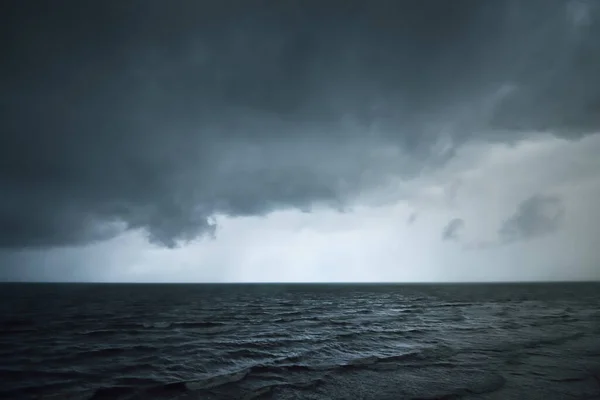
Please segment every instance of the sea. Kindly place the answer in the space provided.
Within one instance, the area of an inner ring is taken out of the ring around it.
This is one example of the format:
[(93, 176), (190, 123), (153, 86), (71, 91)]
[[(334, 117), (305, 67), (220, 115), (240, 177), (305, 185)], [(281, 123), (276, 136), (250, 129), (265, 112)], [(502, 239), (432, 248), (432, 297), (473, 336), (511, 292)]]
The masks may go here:
[(13, 399), (316, 399), (545, 399), (600, 399), (600, 283), (402, 285), (398, 284), (0, 284), (0, 398)]

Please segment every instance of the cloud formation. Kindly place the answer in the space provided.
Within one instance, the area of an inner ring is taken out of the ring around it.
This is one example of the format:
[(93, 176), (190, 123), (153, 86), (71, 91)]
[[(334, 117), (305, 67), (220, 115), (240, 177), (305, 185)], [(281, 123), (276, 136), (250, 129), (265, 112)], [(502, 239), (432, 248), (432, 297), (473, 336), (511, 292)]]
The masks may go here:
[(520, 203), (514, 215), (504, 221), (498, 232), (501, 243), (511, 243), (519, 241), (527, 240), (543, 236), (553, 233), (560, 229), (565, 220), (565, 207), (561, 199), (557, 196), (537, 194)]
[[(483, 250), (530, 240), (550, 235), (560, 230), (564, 226), (566, 215), (566, 208), (562, 199), (558, 196), (554, 195), (536, 194), (526, 199), (519, 203), (514, 213), (505, 219), (501, 224), (497, 231), (497, 238), (490, 240), (479, 240), (471, 242), (465, 244), (464, 248), (467, 250)], [(444, 240), (448, 232), (449, 239), (459, 239), (452, 230), (453, 226), (449, 224), (444, 230)], [(455, 224), (464, 225), (464, 222), (461, 223), (455, 222)]]
[(411, 225), (415, 223), (418, 217), (418, 213), (416, 212), (412, 212), (407, 219), (407, 225)]
[(572, 140), (600, 129), (599, 7), (594, 3), (557, 0), (374, 2), (342, 1), (269, 2), (263, 8), (249, 2), (181, 2), (169, 7), (160, 2), (102, 2), (92, 5), (68, 0), (60, 7), (11, 1), (4, 9), (1, 25), (4, 51), (0, 74), (0, 190), (0, 246), (6, 248), (69, 246), (106, 239), (127, 230), (146, 230), (151, 241), (170, 247), (215, 232), (214, 215), (251, 216), (288, 208), (307, 210), (318, 204), (341, 208), (364, 192), (387, 184), (394, 177), (408, 178), (441, 165), (454, 156), (456, 148), (470, 140), (515, 141), (540, 128)]
[(458, 241), (460, 236), (460, 232), (465, 226), (465, 221), (460, 218), (455, 218), (451, 220), (447, 224), (442, 231), (442, 239), (446, 241)]

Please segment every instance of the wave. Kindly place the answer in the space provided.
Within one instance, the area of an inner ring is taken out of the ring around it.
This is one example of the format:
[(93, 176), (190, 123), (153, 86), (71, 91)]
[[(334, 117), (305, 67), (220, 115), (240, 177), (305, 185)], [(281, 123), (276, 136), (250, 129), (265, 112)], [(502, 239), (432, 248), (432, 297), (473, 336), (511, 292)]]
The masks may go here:
[(285, 375), (286, 373), (293, 372), (312, 371), (325, 369), (323, 368), (319, 368), (315, 366), (311, 366), (303, 364), (292, 364), (270, 365), (262, 364), (252, 366), (247, 369), (248, 373), (256, 374), (260, 375), (262, 374), (266, 374)]
[(140, 345), (133, 346), (115, 347), (110, 347), (85, 351), (80, 352), (76, 354), (76, 357), (109, 357), (119, 355), (125, 353), (152, 353), (158, 350), (156, 346)]
[(243, 370), (204, 379), (196, 381), (183, 381), (161, 384), (145, 385), (137, 386), (131, 385), (117, 385), (99, 388), (89, 397), (89, 400), (111, 400), (134, 397), (137, 398), (146, 398), (146, 396), (159, 397), (172, 396), (189, 392), (195, 392), (209, 389), (242, 380), (248, 374), (248, 370)]
[(172, 324), (172, 326), (180, 328), (210, 328), (226, 326), (228, 324), (221, 322), (211, 322), (206, 321), (202, 322), (177, 322)]
[[(249, 373), (268, 373), (283, 374), (287, 372), (310, 371), (321, 371), (326, 370), (333, 372), (350, 368), (368, 368), (380, 364), (395, 364), (401, 367), (404, 363), (417, 362), (435, 363), (456, 354), (455, 349), (445, 345), (437, 345), (439, 346), (428, 347), (400, 354), (384, 355), (370, 355), (351, 359), (345, 363), (329, 364), (317, 364), (305, 362), (303, 363), (281, 364), (260, 364), (249, 367)], [(301, 356), (286, 357), (286, 361), (299, 361), (305, 358)]]
[(499, 346), (486, 349), (484, 351), (502, 353), (507, 352), (511, 352), (541, 348), (548, 346), (559, 346), (568, 342), (579, 339), (586, 335), (581, 332), (576, 332), (572, 334), (537, 339), (529, 341), (509, 343), (505, 343)]
[(252, 392), (245, 396), (244, 395), (244, 400), (251, 400), (253, 399), (264, 398), (268, 395), (272, 395), (276, 389), (286, 388), (290, 388), (298, 390), (313, 390), (326, 381), (321, 378), (311, 380), (296, 382), (276, 383), (268, 385), (263, 386), (253, 390)]
[(277, 316), (288, 317), (292, 316), (296, 316), (306, 314), (306, 312), (304, 311), (294, 310), (292, 311), (280, 312), (274, 315)]
[(344, 368), (360, 368), (367, 367), (379, 364), (383, 364), (420, 361), (425, 362), (439, 361), (441, 359), (446, 358), (454, 354), (457, 351), (447, 346), (441, 345), (434, 347), (395, 355), (383, 356), (376, 356), (372, 355), (353, 359), (346, 364), (339, 367)]
[[(250, 374), (254, 372), (260, 372), (261, 368), (259, 366), (226, 373), (204, 379), (192, 381), (182, 381), (163, 384), (146, 385), (141, 387), (122, 385), (117, 385), (96, 389), (89, 398), (89, 400), (97, 400), (141, 398), (174, 398), (173, 396), (185, 395), (193, 392), (195, 398), (204, 394), (219, 393), (212, 390), (241, 382)], [(241, 397), (234, 395), (226, 398), (243, 398), (247, 400), (262, 398), (279, 388), (292, 388), (298, 390), (308, 390), (313, 389), (325, 382), (322, 378), (318, 378), (289, 382), (277, 382), (258, 386), (247, 392), (245, 396)], [(234, 387), (230, 387), (235, 393), (236, 391)], [(219, 398), (223, 396), (221, 391)]]
[(29, 368), (27, 369), (0, 368), (0, 380), (3, 380), (7, 382), (24, 378), (31, 380), (42, 380), (49, 379), (47, 380), (55, 379), (59, 380), (82, 379), (88, 379), (93, 377), (93, 374), (86, 373), (74, 370), (58, 370), (48, 371)]
[(474, 395), (482, 395), (495, 392), (503, 388), (506, 384), (506, 378), (499, 374), (485, 375), (481, 381), (473, 382), (466, 386), (456, 388), (447, 392), (434, 394), (426, 396), (411, 397), (411, 400), (447, 400), (465, 397), (470, 397)]
[[(299, 312), (297, 313), (291, 313), (286, 315), (282, 317), (276, 318), (270, 321), (273, 323), (281, 324), (282, 323), (311, 323), (315, 322), (319, 324), (316, 325), (327, 325), (336, 322), (329, 320), (324, 320), (323, 317), (311, 316), (297, 318), (296, 316), (303, 314)], [(279, 314), (275, 316), (279, 316)]]
[(83, 334), (92, 335), (97, 334), (99, 335), (117, 333), (137, 333), (140, 331), (173, 329), (194, 330), (224, 328), (231, 326), (231, 325), (223, 322), (205, 321), (155, 321), (151, 322), (115, 322), (107, 324), (103, 328), (92, 331), (87, 331)]
[(226, 357), (233, 359), (246, 358), (271, 358), (271, 359), (276, 357), (276, 355), (270, 352), (262, 350), (256, 349), (246, 349), (242, 348), (242, 349), (231, 350), (226, 353)]
[[(161, 384), (148, 380), (133, 378), (129, 380), (121, 380), (118, 385), (97, 389), (88, 400), (115, 399), (126, 398), (141, 394), (150, 397), (174, 396), (194, 391), (194, 395), (200, 396), (204, 393), (210, 393), (214, 390), (238, 390), (241, 383), (248, 379), (258, 382), (277, 379), (276, 382), (253, 387), (243, 398), (250, 399), (266, 396), (275, 390), (283, 388), (291, 388), (295, 390), (311, 390), (324, 383), (327, 374), (340, 373), (348, 369), (385, 369), (385, 364), (394, 364), (399, 367), (404, 362), (419, 360), (431, 360), (438, 359), (448, 354), (448, 349), (445, 345), (407, 353), (385, 356), (371, 356), (359, 357), (342, 364), (326, 365), (312, 365), (305, 363), (273, 364), (257, 364), (244, 368), (230, 371), (192, 381), (183, 381)], [(498, 381), (464, 389), (472, 393), (483, 393), (499, 386)], [(290, 379), (291, 374), (300, 374), (301, 380)]]
[(585, 335), (581, 332), (578, 332), (568, 335), (542, 339), (524, 343), (521, 347), (527, 349), (532, 349), (552, 345), (559, 345), (564, 344), (570, 341), (578, 339)]
[(138, 329), (100, 329), (96, 330), (91, 330), (80, 332), (78, 333), (83, 336), (98, 337), (110, 336), (119, 335), (139, 335), (143, 333), (143, 331)]
[(465, 302), (449, 302), (445, 303), (421, 304), (417, 304), (412, 306), (408, 306), (402, 311), (407, 312), (411, 312), (408, 310), (414, 310), (418, 312), (429, 309), (444, 308), (449, 308), (470, 307), (478, 304), (477, 303)]
[(342, 340), (363, 339), (367, 336), (372, 335), (377, 335), (377, 339), (393, 337), (398, 337), (413, 338), (425, 335), (431, 332), (431, 330), (417, 328), (401, 329), (379, 328), (370, 328), (368, 329), (354, 330), (352, 331), (339, 333), (335, 335), (335, 340)]
[(116, 379), (116, 382), (121, 386), (134, 386), (138, 387), (155, 386), (162, 384), (155, 379), (149, 377), (129, 376), (124, 376)]
[(215, 344), (224, 345), (231, 345), (251, 349), (256, 349), (260, 350), (278, 348), (286, 348), (286, 346), (295, 345), (301, 345), (304, 347), (311, 345), (327, 342), (331, 339), (325, 337), (311, 336), (308, 335), (304, 336), (296, 336), (291, 338), (289, 334), (284, 336), (271, 336), (267, 337), (263, 336), (255, 338), (243, 339), (222, 339), (214, 342)]

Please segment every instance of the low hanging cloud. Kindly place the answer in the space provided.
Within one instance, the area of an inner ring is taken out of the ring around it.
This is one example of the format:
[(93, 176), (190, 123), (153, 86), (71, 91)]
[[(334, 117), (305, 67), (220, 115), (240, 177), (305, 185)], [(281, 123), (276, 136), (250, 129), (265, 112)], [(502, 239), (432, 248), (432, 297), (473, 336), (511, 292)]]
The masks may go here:
[[(492, 240), (481, 240), (468, 243), (464, 245), (465, 250), (483, 250), (530, 240), (550, 235), (560, 230), (564, 226), (566, 215), (566, 208), (561, 198), (555, 195), (537, 194), (526, 199), (519, 203), (514, 213), (503, 221), (497, 232), (497, 238)], [(449, 224), (445, 229), (449, 229)]]
[(416, 212), (412, 212), (407, 219), (407, 225), (413, 225), (416, 221), (418, 217), (418, 213)]
[(460, 231), (464, 229), (465, 225), (465, 221), (460, 218), (455, 218), (451, 220), (447, 224), (442, 231), (442, 239), (446, 241), (458, 241), (460, 238)]
[(412, 177), (442, 165), (454, 156), (456, 149), (471, 140), (513, 142), (541, 129), (570, 140), (600, 131), (600, 93), (599, 8), (596, 2), (585, 2), (573, 11), (566, 0), (414, 2), (276, 2), (263, 9), (247, 2), (232, 8), (218, 2), (145, 3), (142, 9), (134, 2), (64, 2), (60, 7), (13, 2), (3, 9), (1, 28), (5, 39), (0, 76), (0, 248), (73, 246), (106, 239), (128, 230), (145, 230), (152, 242), (171, 247), (215, 232), (215, 215), (252, 216), (288, 208), (307, 210), (319, 204), (341, 209), (366, 191), (386, 185), (391, 179)]
[(504, 221), (498, 232), (500, 243), (513, 243), (519, 241), (523, 241), (552, 234), (557, 231), (563, 226), (565, 218), (565, 207), (561, 199), (557, 196), (537, 194), (520, 203), (514, 215)]

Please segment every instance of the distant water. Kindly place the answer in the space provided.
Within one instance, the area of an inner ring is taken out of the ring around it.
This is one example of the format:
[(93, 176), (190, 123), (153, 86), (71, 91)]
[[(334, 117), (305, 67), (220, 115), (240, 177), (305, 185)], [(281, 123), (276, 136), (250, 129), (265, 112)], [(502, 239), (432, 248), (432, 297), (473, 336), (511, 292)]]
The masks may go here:
[(5, 284), (0, 286), (0, 397), (12, 399), (403, 399), (600, 399), (600, 284), (439, 285), (171, 285)]

